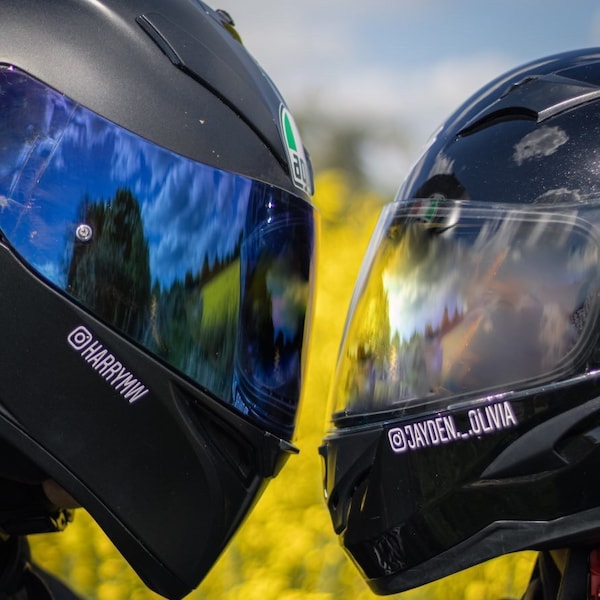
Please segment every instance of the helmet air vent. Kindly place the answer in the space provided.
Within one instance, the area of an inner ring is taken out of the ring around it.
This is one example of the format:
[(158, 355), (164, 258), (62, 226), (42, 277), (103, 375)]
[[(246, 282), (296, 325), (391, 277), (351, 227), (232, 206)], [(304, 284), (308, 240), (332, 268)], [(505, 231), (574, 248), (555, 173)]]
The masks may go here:
[(500, 122), (512, 120), (530, 119), (540, 123), (582, 104), (600, 99), (600, 86), (583, 81), (579, 81), (559, 75), (552, 74), (542, 77), (530, 77), (510, 87), (504, 95), (473, 117), (460, 132), (458, 136), (466, 136)]

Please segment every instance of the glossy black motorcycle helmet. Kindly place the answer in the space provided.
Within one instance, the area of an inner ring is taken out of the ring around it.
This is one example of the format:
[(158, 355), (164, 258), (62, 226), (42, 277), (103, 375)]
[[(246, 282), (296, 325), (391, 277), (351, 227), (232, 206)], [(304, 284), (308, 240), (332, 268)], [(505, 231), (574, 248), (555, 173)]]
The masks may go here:
[(575, 544), (597, 544), (600, 534), (600, 342), (600, 50), (591, 49), (542, 58), (502, 75), (471, 97), (443, 124), (402, 185), (395, 201), (384, 209), (370, 245), (352, 301), (331, 394), (331, 423), (321, 450), (326, 467), (325, 490), (333, 525), (342, 543), (375, 593), (386, 594), (413, 588), (500, 555), (525, 549), (558, 548)]
[(289, 110), (267, 76), (244, 49), (228, 15), (195, 0), (1, 0), (0, 31), (0, 440), (4, 457), (11, 456), (0, 471), (0, 531), (19, 535), (61, 528), (70, 516), (22, 488), (52, 478), (87, 509), (150, 588), (169, 598), (181, 598), (201, 581), (269, 480), (295, 450), (292, 441), (302, 378), (305, 331), (309, 324), (315, 232), (310, 166)]

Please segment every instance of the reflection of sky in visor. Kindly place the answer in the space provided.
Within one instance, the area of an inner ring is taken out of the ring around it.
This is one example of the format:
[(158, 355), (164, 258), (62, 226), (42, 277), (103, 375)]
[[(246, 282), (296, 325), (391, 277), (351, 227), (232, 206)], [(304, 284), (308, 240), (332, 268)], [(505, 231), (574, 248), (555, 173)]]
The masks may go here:
[(299, 318), (305, 310), (308, 300), (309, 289), (305, 280), (290, 273), (286, 264), (275, 264), (266, 277), (267, 289), (272, 297), (272, 317), (274, 328), (273, 333), (275, 340), (280, 334), (285, 341), (292, 340), (298, 335), (298, 326)]
[[(149, 244), (151, 271), (166, 285), (176, 278), (182, 278), (191, 265), (201, 264), (206, 256), (210, 264), (232, 253), (242, 228), (251, 181), (209, 168), (203, 169), (196, 163), (180, 158), (152, 144), (143, 142), (138, 138), (81, 108), (70, 109), (60, 95), (51, 93), (42, 116), (23, 110), (13, 111), (10, 120), (3, 119), (2, 129), (9, 127), (16, 134), (31, 130), (33, 121), (41, 116), (43, 120), (36, 135), (27, 138), (22, 145), (22, 154), (28, 153), (28, 169), (13, 174), (13, 185), (8, 184), (5, 196), (9, 204), (19, 203), (20, 214), (10, 238), (16, 246), (32, 242), (35, 236), (36, 263), (41, 270), (53, 269), (64, 260), (63, 256), (48, 257), (48, 252), (59, 251), (56, 240), (64, 237), (67, 226), (77, 220), (76, 212), (83, 197), (87, 196), (93, 201), (110, 199), (117, 188), (129, 188), (139, 201)], [(16, 182), (22, 191), (19, 197), (10, 196)], [(15, 234), (19, 236), (20, 242), (15, 244)]]

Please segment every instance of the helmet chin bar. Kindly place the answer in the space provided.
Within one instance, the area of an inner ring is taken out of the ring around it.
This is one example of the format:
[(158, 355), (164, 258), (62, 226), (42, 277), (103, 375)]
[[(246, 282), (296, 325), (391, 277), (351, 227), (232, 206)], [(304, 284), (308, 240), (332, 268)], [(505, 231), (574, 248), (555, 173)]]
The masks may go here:
[[(182, 598), (200, 583), (259, 496), (290, 454), (297, 452), (293, 445), (261, 429), (119, 335), (44, 282), (23, 265), (6, 246), (0, 245), (0, 282), (10, 292), (0, 298), (0, 306), (13, 306), (14, 319), (8, 320), (0, 341), (7, 359), (0, 364), (0, 439), (17, 449), (39, 469), (28, 479), (39, 484), (48, 476), (56, 481), (90, 514), (149, 588), (170, 599)], [(77, 326), (84, 326), (145, 382), (150, 392), (132, 405), (87, 364), (69, 343), (69, 336)], [(26, 516), (47, 522), (49, 513), (56, 519), (56, 529), (64, 520), (39, 501)], [(10, 518), (12, 531), (24, 531), (21, 522)]]
[[(600, 439), (597, 434), (600, 411), (597, 376), (570, 381), (569, 389), (588, 401), (569, 409), (569, 398), (558, 399), (559, 389), (555, 386), (556, 402), (541, 421), (531, 408), (540, 394), (530, 393), (511, 401), (520, 420), (518, 429), (497, 430), (488, 436), (411, 450), (399, 455), (392, 452), (386, 431), (402, 423), (391, 419), (384, 429), (373, 428), (353, 433), (350, 428), (329, 434), (320, 450), (325, 462), (325, 487), (333, 524), (346, 549), (375, 593), (386, 594), (408, 590), (501, 555), (522, 550), (552, 549), (570, 545), (594, 545), (600, 538), (600, 499), (598, 488), (588, 475), (600, 456)], [(576, 487), (579, 476), (584, 480), (585, 497), (566, 492)], [(460, 422), (460, 411), (451, 413), (456, 423)]]
[[(459, 570), (504, 554), (526, 550), (550, 550), (569, 547), (591, 548), (597, 545), (600, 528), (600, 508), (594, 508), (584, 512), (550, 521), (528, 522), (510, 521), (494, 523), (468, 540), (454, 547), (425, 563), (403, 573), (367, 581), (373, 592), (379, 595), (385, 595), (409, 590), (444, 577)], [(591, 533), (582, 537), (581, 531), (588, 527)], [(474, 553), (479, 555), (475, 563), (473, 559)]]

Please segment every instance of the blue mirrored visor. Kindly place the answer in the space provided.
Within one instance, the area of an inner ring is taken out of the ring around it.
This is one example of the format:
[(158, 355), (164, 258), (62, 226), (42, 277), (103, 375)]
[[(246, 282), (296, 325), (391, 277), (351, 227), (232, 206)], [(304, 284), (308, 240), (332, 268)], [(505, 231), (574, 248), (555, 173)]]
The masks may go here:
[(261, 427), (287, 438), (292, 436), (300, 390), (305, 319), (312, 294), (311, 275), (315, 239), (313, 207), (302, 199), (270, 185), (195, 162), (142, 139), (104, 119), (11, 66), (0, 66), (0, 229), (9, 244), (31, 268), (86, 307), (91, 312), (219, 398), (250, 417)]

